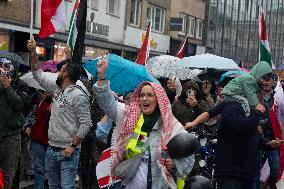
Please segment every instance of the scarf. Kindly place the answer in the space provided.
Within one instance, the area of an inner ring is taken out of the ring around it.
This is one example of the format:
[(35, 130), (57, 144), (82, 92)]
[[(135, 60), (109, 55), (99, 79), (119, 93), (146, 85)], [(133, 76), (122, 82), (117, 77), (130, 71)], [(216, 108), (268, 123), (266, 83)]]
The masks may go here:
[(230, 100), (235, 101), (241, 104), (241, 105), (245, 112), (246, 116), (249, 116), (250, 114), (250, 108), (249, 103), (247, 99), (248, 98), (246, 98), (242, 96), (237, 95), (231, 96), (224, 95), (225, 99), (226, 100)]
[[(163, 88), (158, 84), (150, 82), (144, 82), (139, 85), (137, 89), (133, 92), (129, 106), (126, 106), (125, 114), (125, 118), (124, 125), (118, 126), (115, 128), (118, 129), (114, 131), (113, 141), (113, 148), (114, 148), (112, 161), (111, 166), (112, 173), (117, 164), (121, 162), (124, 158), (125, 148), (133, 132), (137, 122), (141, 113), (139, 106), (139, 95), (142, 89), (146, 85), (151, 85), (154, 91), (156, 96), (161, 117), (162, 121), (162, 127), (161, 136), (158, 148), (158, 159), (157, 163), (162, 172), (162, 176), (167, 184), (172, 188), (176, 188), (176, 185), (171, 175), (166, 168), (165, 163), (165, 159), (161, 156), (162, 152), (166, 151), (167, 149), (166, 145), (170, 140), (172, 138), (180, 132), (182, 132), (178, 126), (182, 127), (173, 115), (171, 110), (171, 106), (168, 98)], [(153, 113), (145, 124), (145, 128), (151, 129), (153, 124), (158, 117), (159, 119), (158, 113)]]
[(160, 117), (161, 114), (159, 108), (157, 107), (154, 112), (150, 115), (143, 115), (144, 119), (144, 122), (141, 129), (143, 132), (150, 133), (156, 123)]

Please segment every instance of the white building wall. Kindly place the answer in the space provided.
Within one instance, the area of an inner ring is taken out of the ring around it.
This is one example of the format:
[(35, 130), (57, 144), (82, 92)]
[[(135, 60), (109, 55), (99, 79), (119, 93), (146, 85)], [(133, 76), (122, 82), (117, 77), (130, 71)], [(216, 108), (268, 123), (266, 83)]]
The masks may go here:
[[(90, 16), (93, 12), (95, 16), (93, 22), (104, 25), (109, 27), (109, 29), (108, 36), (104, 36), (91, 33), (85, 33), (88, 35), (92, 35), (98, 37), (104, 38), (108, 41), (116, 43), (123, 44), (124, 28), (125, 24), (126, 8), (126, 1), (128, 0), (119, 0), (120, 2), (120, 7), (119, 14), (116, 16), (107, 13), (107, 0), (96, 0), (98, 1), (98, 5), (97, 10), (92, 9), (88, 7), (87, 16), (87, 20), (90, 20)], [(65, 1), (66, 5), (67, 19), (67, 25), (64, 30), (68, 33), (69, 25), (69, 24), (71, 16), (75, 2), (75, 0), (72, 0), (72, 2), (68, 1)], [(36, 2), (35, 27), (41, 28), (40, 27), (40, 22), (41, 18), (40, 14), (41, 4), (41, 0), (35, 0)], [(90, 1), (92, 0), (87, 0)], [(88, 4), (90, 3), (89, 1)]]
[[(142, 34), (147, 32), (144, 30), (137, 28), (129, 26), (128, 26), (125, 32), (125, 37), (124, 44), (132, 47), (136, 47), (136, 48), (140, 49), (142, 45)], [(169, 52), (170, 40), (170, 36), (153, 32), (151, 32), (151, 35), (150, 40), (152, 40), (153, 39), (156, 43), (156, 47), (151, 47), (151, 49), (150, 53), (154, 51), (154, 52), (167, 53), (168, 50)]]

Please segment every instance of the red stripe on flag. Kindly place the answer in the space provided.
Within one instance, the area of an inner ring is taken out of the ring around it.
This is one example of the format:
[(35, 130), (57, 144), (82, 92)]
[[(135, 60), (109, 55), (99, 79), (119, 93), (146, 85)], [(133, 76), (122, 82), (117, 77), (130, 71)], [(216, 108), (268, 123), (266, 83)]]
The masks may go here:
[(186, 37), (184, 41), (181, 45), (176, 56), (181, 59), (183, 58), (187, 49), (188, 45), (188, 37)]
[(107, 186), (110, 180), (110, 176), (108, 176), (98, 179), (98, 183), (100, 187), (101, 188)]
[[(274, 104), (271, 109), (270, 112), (270, 117), (273, 130), (275, 138), (277, 138), (281, 140), (283, 139), (281, 127), (279, 123), (276, 115), (278, 108), (279, 107), (275, 104)], [(278, 177), (278, 181), (281, 178), (282, 174), (284, 171), (284, 146), (282, 143), (280, 146), (280, 173)]]
[(51, 21), (51, 19), (55, 14), (57, 9), (62, 1), (63, 0), (42, 0), (41, 9), (41, 29), (39, 35), (40, 38), (46, 38), (54, 33), (55, 33), (55, 29)]
[(0, 189), (4, 189), (4, 174), (2, 169), (0, 169)]
[(112, 148), (111, 150), (110, 148), (102, 152), (102, 154), (99, 159), (98, 162), (104, 161), (105, 160), (111, 157), (112, 153)]
[(261, 13), (259, 23), (259, 36), (260, 40), (268, 40), (266, 30), (266, 25), (264, 15), (265, 14)]
[(149, 45), (150, 41), (150, 37), (151, 27), (151, 23), (149, 23), (147, 30), (146, 35), (141, 48), (137, 58), (135, 62), (138, 64), (145, 65), (146, 61), (147, 57), (148, 59), (148, 54), (150, 50), (149, 48), (151, 47)]

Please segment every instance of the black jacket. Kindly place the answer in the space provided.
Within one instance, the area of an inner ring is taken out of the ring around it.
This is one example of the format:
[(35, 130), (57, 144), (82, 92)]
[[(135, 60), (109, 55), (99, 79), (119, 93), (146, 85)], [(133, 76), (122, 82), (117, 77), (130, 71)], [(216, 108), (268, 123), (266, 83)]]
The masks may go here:
[(0, 93), (0, 137), (3, 137), (20, 133), (22, 124), (23, 124), (25, 111), (28, 111), (31, 106), (32, 102), (31, 97), (29, 93), (30, 88), (22, 81), (20, 79), (16, 79), (18, 80), (12, 81), (11, 86), (6, 89), (2, 89)]
[(215, 177), (221, 177), (226, 176), (244, 179), (250, 181), (254, 180), (255, 168), (256, 167), (255, 163), (258, 147), (258, 134), (257, 127), (260, 119), (261, 113), (258, 111), (251, 111), (251, 113), (247, 118), (242, 107), (239, 103), (231, 101), (224, 101), (219, 104), (211, 109), (209, 113), (210, 118), (214, 117), (219, 114), (221, 114), (219, 121), (218, 138), (216, 153), (216, 162)]

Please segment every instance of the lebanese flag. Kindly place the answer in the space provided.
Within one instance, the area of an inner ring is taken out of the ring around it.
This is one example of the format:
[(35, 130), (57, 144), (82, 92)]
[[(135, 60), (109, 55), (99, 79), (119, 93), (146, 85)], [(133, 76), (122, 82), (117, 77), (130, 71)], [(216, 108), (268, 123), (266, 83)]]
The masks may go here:
[(150, 47), (150, 41), (151, 25), (151, 20), (148, 25), (148, 26), (147, 30), (146, 35), (141, 48), (137, 58), (135, 62), (138, 64), (145, 65), (147, 59), (149, 55)]
[(272, 68), (275, 68), (274, 64), (272, 63), (270, 49), (268, 38), (266, 27), (265, 19), (263, 11), (261, 11), (259, 19), (259, 37), (260, 41), (259, 50), (259, 57), (260, 61), (265, 61), (269, 63)]
[(65, 1), (63, 0), (42, 0), (41, 9), (41, 27), (39, 35), (40, 38), (46, 38), (55, 33), (59, 31), (66, 26), (66, 16)]
[(96, 174), (98, 183), (100, 188), (103, 188), (109, 186), (110, 183), (115, 183), (121, 181), (119, 178), (112, 178), (115, 180), (111, 180), (111, 169), (112, 156), (112, 152), (113, 152), (111, 148), (107, 148), (109, 149), (104, 150), (101, 155), (97, 163), (96, 170)]
[[(275, 137), (283, 141), (284, 137), (284, 92), (281, 84), (279, 80), (275, 89), (274, 100), (274, 104), (270, 112), (270, 117), (273, 130)], [(282, 142), (280, 145), (280, 172), (277, 184), (276, 184), (278, 189), (283, 189), (284, 187), (284, 145)]]
[(186, 37), (184, 41), (181, 45), (176, 55), (176, 57), (180, 58), (181, 59), (184, 57), (185, 53), (188, 49), (188, 37)]

